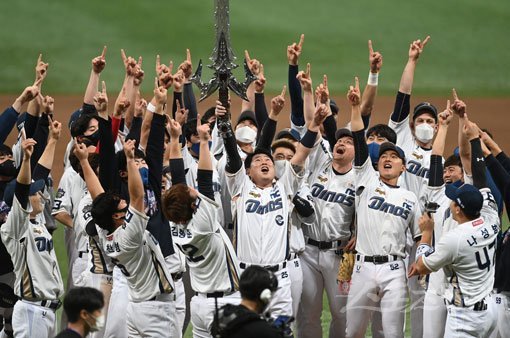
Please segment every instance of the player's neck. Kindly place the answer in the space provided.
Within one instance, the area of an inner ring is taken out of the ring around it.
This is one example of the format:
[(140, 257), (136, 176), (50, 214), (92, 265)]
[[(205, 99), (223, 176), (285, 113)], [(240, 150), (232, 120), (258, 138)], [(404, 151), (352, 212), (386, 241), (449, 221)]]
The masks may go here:
[(85, 337), (88, 332), (85, 332), (85, 329), (83, 323), (82, 325), (79, 321), (75, 323), (69, 323), (67, 327), (67, 328), (72, 330), (78, 333), (81, 337)]
[(417, 139), (415, 139), (417, 144), (422, 148), (428, 150), (432, 149), (433, 141), (434, 140), (432, 140), (427, 143), (422, 142)]
[(339, 173), (342, 174), (344, 174), (348, 172), (352, 169), (352, 161), (347, 161), (339, 160), (337, 161), (333, 160), (332, 165), (334, 170)]
[(246, 299), (242, 299), (240, 304), (250, 310), (256, 313), (260, 313), (258, 311), (258, 302)]
[(274, 179), (264, 178), (259, 178), (256, 183), (254, 180), (252, 180), (253, 182), (258, 188), (263, 189), (272, 187)]
[(386, 178), (381, 176), (380, 178), (382, 182), (389, 186), (393, 187), (397, 187), (398, 185), (398, 181), (399, 177), (393, 178)]

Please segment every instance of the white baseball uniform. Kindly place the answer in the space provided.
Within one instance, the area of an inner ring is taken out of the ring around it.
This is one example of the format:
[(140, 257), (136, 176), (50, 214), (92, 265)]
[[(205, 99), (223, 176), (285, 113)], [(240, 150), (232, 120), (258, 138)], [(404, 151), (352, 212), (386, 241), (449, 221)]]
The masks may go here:
[(286, 259), (289, 253), (289, 236), (290, 232), (289, 217), (289, 208), (290, 200), (297, 190), (301, 182), (301, 177), (297, 175), (291, 167), (290, 163), (286, 161), (281, 178), (275, 181), (271, 187), (260, 189), (251, 180), (242, 166), (237, 173), (226, 173), (228, 189), (233, 198), (232, 211), (234, 222), (234, 245), (242, 270), (251, 265), (258, 265), (267, 267), (276, 274), (279, 282), (279, 287), (268, 306), (267, 311), (271, 312), (271, 316), (276, 317), (280, 315), (292, 316), (291, 291), (290, 280), (288, 274)]
[(406, 273), (403, 261), (405, 257), (406, 232), (410, 231), (414, 239), (420, 236), (417, 219), (420, 215), (416, 194), (397, 186), (390, 186), (382, 182), (372, 166), (369, 156), (361, 167), (354, 167), (356, 176), (356, 208), (357, 240), (356, 245), (357, 255), (347, 305), (347, 322), (346, 337), (356, 337), (364, 335), (368, 321), (370, 311), (380, 298), (384, 336), (397, 337), (403, 337), (404, 331), (406, 296)]
[(445, 291), (445, 298), (448, 303), (448, 313), (445, 331), (445, 337), (472, 336), (488, 336), (496, 326), (497, 316), (491, 294), (494, 282), (494, 258), (499, 224), (498, 209), (489, 188), (484, 188), (480, 190), (484, 199), (484, 204), (481, 211), (481, 217), (459, 225), (454, 229), (443, 235), (435, 247), (435, 251), (431, 254), (423, 257), (423, 263), (430, 271), (437, 271), (442, 266), (452, 287)]
[(325, 289), (327, 295), (332, 318), (329, 330), (329, 337), (339, 337), (344, 336), (346, 327), (346, 318), (344, 309), (347, 302), (347, 296), (340, 293), (337, 281), (337, 274), (341, 259), (341, 250), (347, 243), (351, 236), (354, 219), (355, 191), (355, 177), (353, 169), (343, 174), (336, 173), (332, 166), (332, 156), (325, 143), (319, 141), (314, 147), (309, 157), (309, 172), (308, 181), (315, 208), (315, 218), (313, 224), (304, 228), (307, 241), (306, 249), (302, 256), (303, 275), (306, 286), (303, 290), (301, 301), (301, 307), (297, 317), (298, 331), (298, 337), (317, 337), (322, 336), (321, 318), (323, 293)]
[(178, 248), (175, 244), (175, 241), (173, 241), (174, 254), (165, 257), (165, 261), (168, 269), (171, 274), (174, 281), (176, 299), (175, 303), (176, 307), (176, 319), (179, 330), (182, 331), (184, 325), (186, 313), (186, 297), (185, 288), (183, 280), (183, 275), (186, 271), (186, 259), (184, 255)]
[(191, 220), (186, 225), (171, 223), (173, 242), (186, 257), (190, 272), (191, 285), (196, 295), (192, 298), (190, 306), (194, 337), (211, 337), (211, 331), (215, 310), (215, 298), (217, 298), (219, 306), (229, 303), (240, 303), (240, 297), (237, 291), (239, 287), (239, 264), (233, 248), (228, 237), (218, 221), (218, 212), (219, 204), (200, 193), (195, 203), (197, 207)]
[(55, 335), (55, 310), (60, 298), (64, 292), (61, 276), (51, 237), (44, 224), (40, 223), (35, 220), (30, 220), (30, 211), (22, 207), (16, 196), (14, 196), (11, 210), (6, 221), (0, 229), (1, 237), (4, 244), (11, 257), (14, 267), (16, 278), (14, 285), (14, 293), (23, 300), (15, 303), (12, 320), (15, 337), (47, 337)]
[(103, 248), (107, 254), (122, 272), (126, 276), (129, 295), (129, 303), (127, 309), (127, 323), (129, 336), (144, 335), (164, 337), (180, 337), (182, 333), (178, 330), (175, 318), (175, 302), (174, 285), (157, 241), (146, 229), (148, 217), (144, 214), (129, 206), (124, 225), (117, 228), (112, 234), (105, 234), (105, 240), (103, 244)]

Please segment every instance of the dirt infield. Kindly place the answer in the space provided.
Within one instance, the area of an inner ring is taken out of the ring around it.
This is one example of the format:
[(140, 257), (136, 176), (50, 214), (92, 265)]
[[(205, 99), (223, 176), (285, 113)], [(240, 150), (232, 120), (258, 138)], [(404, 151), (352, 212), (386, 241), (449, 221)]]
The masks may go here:
[[(510, 114), (510, 98), (463, 98), (467, 104), (467, 109), (470, 119), (476, 122), (480, 127), (489, 129), (494, 135), (496, 140), (503, 149), (510, 150), (509, 126), (507, 114)], [(56, 119), (64, 123), (65, 127), (60, 143), (58, 143), (53, 172), (54, 180), (58, 183), (63, 171), (63, 157), (70, 135), (67, 125), (70, 114), (80, 107), (83, 98), (79, 96), (55, 96), (55, 113)], [(376, 103), (371, 124), (382, 123), (387, 123), (389, 115), (393, 108), (394, 97), (378, 97)], [(350, 109), (344, 97), (334, 97), (340, 108), (339, 126), (345, 125), (350, 117)], [(457, 144), (457, 121), (454, 119), (448, 135), (446, 152), (450, 153)], [(438, 107), (438, 110), (442, 110), (446, 103), (446, 98), (433, 97), (435, 98), (412, 97), (412, 107), (422, 101), (427, 100)], [(278, 124), (278, 130), (289, 126), (289, 115), (290, 103), (288, 98), (286, 106)], [(8, 107), (14, 100), (15, 96), (0, 96), (0, 107)], [(214, 104), (214, 99), (209, 99), (199, 105), (199, 111), (203, 111)], [(13, 131), (5, 143), (10, 146), (14, 143), (16, 135)], [(233, 101), (233, 107), (240, 107), (240, 100), (236, 98)], [(233, 109), (234, 121), (235, 121), (240, 109)], [(115, 99), (112, 95), (110, 99), (112, 107)], [(269, 108), (270, 98), (266, 98), (266, 102)]]

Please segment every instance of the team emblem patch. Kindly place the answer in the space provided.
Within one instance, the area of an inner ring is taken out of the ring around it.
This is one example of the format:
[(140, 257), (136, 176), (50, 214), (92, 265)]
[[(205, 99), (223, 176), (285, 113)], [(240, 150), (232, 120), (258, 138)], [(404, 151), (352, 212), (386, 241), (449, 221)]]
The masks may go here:
[(33, 228), (34, 233), (38, 234), (42, 234), (44, 232), (38, 228)]
[(282, 215), (278, 215), (275, 217), (275, 221), (278, 226), (282, 226), (284, 224), (284, 220)]
[(375, 192), (379, 193), (379, 194), (384, 196), (386, 195), (385, 191), (381, 188), (380, 189), (379, 187), (375, 189)]
[(56, 199), (61, 198), (65, 195), (65, 191), (61, 188), (59, 188), (55, 196)]
[(414, 152), (413, 151), (412, 156), (419, 160), (423, 159), (423, 155), (422, 155), (418, 153)]
[(250, 190), (249, 195), (255, 198), (260, 198), (261, 196), (261, 194), (253, 191), (251, 191)]
[(318, 175), (318, 180), (322, 183), (326, 182), (327, 180), (328, 182), (328, 178), (321, 175), (319, 177)]

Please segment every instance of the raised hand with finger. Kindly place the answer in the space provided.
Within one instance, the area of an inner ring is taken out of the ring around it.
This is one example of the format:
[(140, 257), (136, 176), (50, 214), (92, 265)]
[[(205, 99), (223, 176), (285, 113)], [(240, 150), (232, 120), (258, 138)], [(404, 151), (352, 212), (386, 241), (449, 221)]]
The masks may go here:
[(130, 102), (126, 95), (126, 93), (124, 89), (123, 89), (120, 94), (116, 102), (115, 103), (114, 113), (115, 117), (119, 118), (123, 117), (130, 105)]
[(355, 77), (355, 86), (350, 86), (347, 96), (349, 102), (353, 107), (355, 106), (359, 106), (361, 102), (361, 96), (359, 86), (359, 81), (358, 77)]
[(186, 79), (184, 74), (183, 70), (179, 69), (174, 75), (173, 78), (173, 82), (174, 92), (175, 92), (179, 93), (183, 91), (183, 87)]
[(323, 83), (322, 83), (317, 87), (315, 91), (315, 95), (317, 99), (317, 102), (320, 103), (329, 105), (330, 96), (329, 95), (328, 82), (327, 75), (324, 75), (323, 78)]
[(54, 99), (50, 96), (46, 96), (42, 97), (42, 96), (39, 92), (39, 94), (41, 101), (41, 107), (43, 112), (49, 115), (52, 115), (54, 111)]
[(29, 160), (31, 157), (34, 150), (34, 147), (37, 143), (34, 139), (30, 138), (23, 140), (21, 144), (22, 150), (23, 150), (24, 160)]
[(450, 108), (450, 100), (447, 100), (447, 104), (445, 110), (438, 114), (438, 121), (440, 126), (445, 126), (447, 127), (450, 123), (453, 117), (453, 113)]
[[(40, 81), (44, 80), (47, 74), (47, 70), (49, 65), (48, 63), (43, 62), (42, 58), (42, 54), (39, 54), (39, 55), (35, 69), (35, 81), (42, 80)], [(42, 83), (39, 83), (39, 87), (40, 85)]]
[(49, 123), (50, 136), (53, 140), (58, 141), (60, 137), (62, 128), (62, 124), (59, 121), (55, 120), (52, 119), (51, 115), (48, 115)]
[(466, 104), (461, 100), (459, 98), (455, 89), (454, 87), (452, 90), (454, 100), (455, 101), (451, 104), (450, 109), (461, 118), (464, 118), (466, 114)]
[(75, 140), (74, 148), (73, 152), (75, 156), (79, 159), (80, 162), (84, 161), (88, 161), (88, 157), (89, 153), (87, 147), (84, 143), (79, 143)]
[(160, 57), (161, 56), (157, 55), (156, 62), (156, 73), (157, 75), (158, 83), (163, 86), (167, 89), (171, 87), (173, 83), (173, 78), (172, 73), (173, 67), (173, 63), (170, 59), (169, 66), (164, 65), (160, 61)]
[(178, 70), (182, 71), (182, 73), (186, 82), (189, 82), (189, 80), (192, 75), (192, 70), (193, 72), (191, 57), (190, 50), (188, 49), (186, 49), (186, 60), (182, 62), (179, 66)]
[[(159, 107), (159, 111), (162, 112), (163, 106), (166, 104), (167, 100), (167, 89), (162, 84), (161, 87), (158, 83), (158, 78), (155, 78), (154, 87), (154, 97), (155, 101)], [(156, 112), (158, 112), (158, 107), (156, 107)]]
[(271, 108), (270, 112), (269, 117), (274, 120), (277, 120), (278, 115), (280, 114), (285, 104), (285, 101), (286, 87), (284, 84), (281, 94), (275, 97), (271, 100)]
[(123, 63), (125, 67), (126, 72), (126, 76), (134, 76), (136, 69), (137, 63), (135, 59), (130, 56), (128, 58), (126, 55), (124, 49), (121, 49), (121, 56)]
[(135, 107), (134, 114), (135, 117), (143, 117), (143, 113), (144, 113), (147, 107), (147, 101), (143, 98), (141, 96), (139, 92), (137, 92), (135, 103)]
[(416, 61), (418, 60), (425, 46), (428, 42), (430, 40), (430, 36), (427, 36), (423, 41), (419, 39), (414, 41), (410, 44), (408, 55), (409, 56), (409, 60)]
[(311, 92), (312, 90), (311, 70), (311, 67), (309, 62), (307, 65), (306, 71), (300, 71), (297, 75), (296, 77), (299, 81), (304, 91)]
[(106, 56), (107, 46), (104, 46), (102, 53), (102, 54), (92, 59), (92, 69), (94, 73), (99, 74), (104, 70), (106, 63), (105, 54)]
[(137, 63), (134, 68), (133, 73), (133, 82), (134, 86), (139, 87), (143, 81), (144, 77), (144, 72), (142, 68), (142, 60), (143, 62), (142, 56), (140, 56)]
[(299, 57), (301, 54), (304, 41), (304, 34), (301, 34), (300, 39), (298, 43), (294, 43), (288, 46), (287, 47), (287, 56), (289, 64), (294, 66), (298, 64)]
[(248, 66), (248, 67), (253, 75), (258, 76), (258, 75), (260, 71), (260, 62), (256, 59), (252, 59), (249, 54), (247, 50), (245, 50), (245, 59)]
[(102, 115), (107, 113), (108, 105), (108, 100), (105, 81), (102, 81), (102, 88), (101, 92), (97, 92), (93, 99), (94, 103), (94, 105), (98, 113), (104, 118)]
[(321, 126), (328, 115), (329, 113), (328, 107), (324, 104), (317, 104), (315, 110), (313, 119), (309, 129), (312, 130), (316, 130)]
[(258, 93), (263, 93), (265, 88), (266, 80), (264, 73), (264, 68), (263, 64), (260, 64), (260, 68), (259, 73), (257, 76), (257, 80), (255, 80), (255, 92)]
[(383, 63), (383, 58), (381, 53), (377, 51), (374, 51), (372, 43), (372, 40), (368, 40), (369, 57), (370, 71), (370, 72), (374, 74), (379, 73)]
[(181, 107), (179, 100), (176, 100), (176, 106), (177, 108), (175, 114), (175, 119), (181, 126), (185, 124), (187, 121), (189, 110), (184, 108), (185, 107)]
[(208, 123), (202, 124), (201, 121), (200, 116), (197, 116), (197, 131), (200, 141), (208, 142), (210, 139), (211, 138), (210, 133), (210, 127)]

